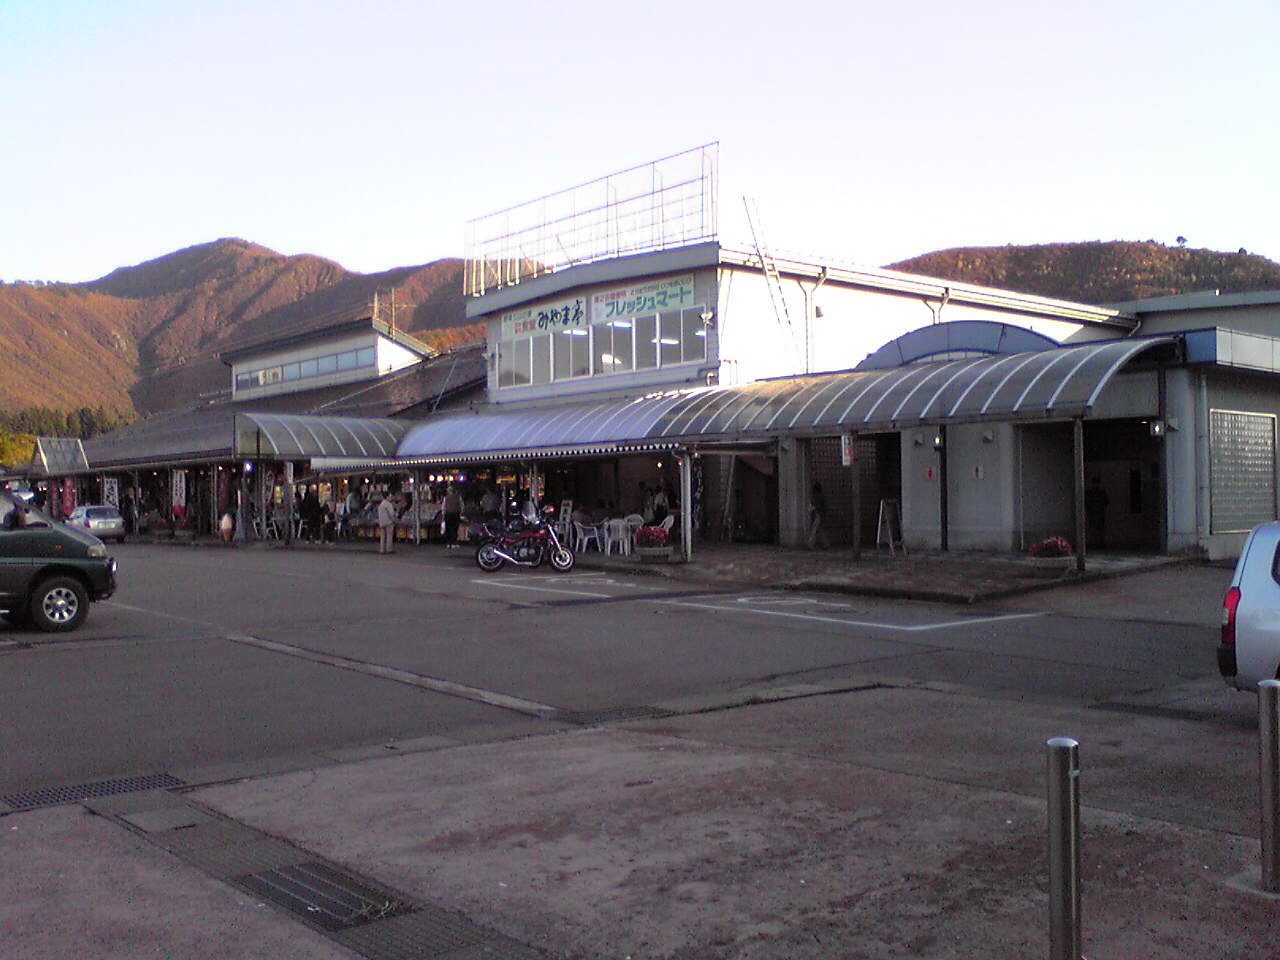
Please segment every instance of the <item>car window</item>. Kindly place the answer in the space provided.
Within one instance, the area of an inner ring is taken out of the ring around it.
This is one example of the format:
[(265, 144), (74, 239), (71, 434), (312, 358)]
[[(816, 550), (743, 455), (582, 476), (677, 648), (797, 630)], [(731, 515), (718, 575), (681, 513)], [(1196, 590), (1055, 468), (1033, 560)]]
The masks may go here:
[(98, 508), (87, 508), (85, 512), (90, 519), (106, 519), (117, 518), (119, 515), (115, 509), (107, 507), (100, 507)]

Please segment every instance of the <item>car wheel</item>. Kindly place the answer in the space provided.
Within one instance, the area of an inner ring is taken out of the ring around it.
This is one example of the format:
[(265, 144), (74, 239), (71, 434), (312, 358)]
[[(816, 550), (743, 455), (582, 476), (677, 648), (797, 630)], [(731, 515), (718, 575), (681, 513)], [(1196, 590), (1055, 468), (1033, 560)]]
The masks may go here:
[(32, 595), (28, 610), (31, 622), (38, 629), (44, 632), (64, 632), (72, 630), (79, 626), (87, 616), (89, 600), (86, 590), (77, 579), (61, 576), (50, 578), (41, 582)]

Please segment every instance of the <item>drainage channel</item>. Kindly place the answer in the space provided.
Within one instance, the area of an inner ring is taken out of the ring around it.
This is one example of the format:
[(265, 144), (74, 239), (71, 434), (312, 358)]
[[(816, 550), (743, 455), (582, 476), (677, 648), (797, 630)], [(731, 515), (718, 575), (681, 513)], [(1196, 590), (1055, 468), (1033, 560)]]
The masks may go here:
[(208, 875), (243, 891), (369, 960), (480, 960), (552, 960), (552, 955), (505, 936), (442, 907), (412, 898), (289, 842), (264, 833), (168, 790), (152, 790), (85, 799), (84, 806)]

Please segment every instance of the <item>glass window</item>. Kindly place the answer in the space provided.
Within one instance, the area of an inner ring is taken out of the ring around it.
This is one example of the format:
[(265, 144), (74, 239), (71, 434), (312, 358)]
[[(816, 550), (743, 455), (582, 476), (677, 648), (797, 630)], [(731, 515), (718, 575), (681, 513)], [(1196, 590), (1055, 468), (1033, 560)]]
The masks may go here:
[(338, 370), (347, 370), (352, 369), (356, 366), (357, 360), (357, 353), (354, 351), (347, 351), (336, 356)]
[(706, 326), (701, 319), (701, 307), (696, 307), (683, 310), (682, 331), (682, 348), (684, 361), (704, 360), (706, 356)]
[(317, 373), (321, 375), (334, 372), (337, 368), (337, 355), (329, 355), (318, 359), (317, 364)]
[(255, 373), (238, 374), (236, 380), (237, 389), (241, 389), (250, 388), (257, 385), (258, 375), (256, 371)]
[(532, 362), (532, 383), (539, 384), (550, 382), (551, 360), (551, 337), (547, 333), (531, 338)]
[(514, 342), (513, 347), (514, 360), (513, 362), (514, 386), (527, 385), (530, 381), (531, 349), (531, 339), (525, 338)]
[(590, 375), (590, 338), (588, 330), (582, 330), (570, 331), (571, 339), (571, 377), (582, 377)]
[(498, 383), (500, 387), (515, 386), (514, 359), (514, 344), (510, 342), (499, 342), (498, 347)]
[(614, 361), (614, 370), (618, 372), (631, 370), (633, 353), (632, 341), (633, 333), (633, 324), (631, 320), (616, 320), (611, 323)]
[(657, 314), (634, 318), (635, 369), (641, 369), (657, 367), (658, 348), (657, 338)]
[(661, 313), (659, 321), (659, 335), (658, 340), (660, 361), (662, 366), (677, 364), (681, 362), (681, 311), (672, 311)]
[(299, 378), (305, 378), (317, 376), (317, 361), (313, 359), (300, 362), (299, 369)]
[(261, 384), (266, 384), (280, 382), (282, 378), (281, 367), (274, 367), (265, 369), (259, 372), (259, 379)]
[(566, 330), (554, 332), (550, 338), (552, 343), (554, 364), (554, 379), (559, 380), (569, 379), (572, 375), (572, 344), (575, 339), (580, 339), (573, 336), (573, 332)]
[(370, 347), (359, 349), (358, 354), (357, 366), (372, 366), (374, 363), (374, 349)]
[(291, 363), (283, 365), (282, 370), (282, 379), (285, 381), (292, 381), (298, 379), (299, 375), (299, 363)]

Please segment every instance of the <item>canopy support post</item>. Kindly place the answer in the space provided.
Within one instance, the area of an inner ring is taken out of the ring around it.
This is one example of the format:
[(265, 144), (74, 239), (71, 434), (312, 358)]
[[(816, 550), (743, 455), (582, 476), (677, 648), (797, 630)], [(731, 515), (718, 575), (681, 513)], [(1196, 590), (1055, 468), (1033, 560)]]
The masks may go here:
[(413, 481), (414, 527), (414, 538), (415, 546), (421, 546), (421, 507), (423, 490), (421, 480), (422, 474), (420, 470), (416, 469), (410, 471)]
[(680, 479), (680, 511), (682, 547), (685, 562), (690, 562), (692, 558), (692, 543), (693, 539), (692, 520), (692, 452), (687, 449), (681, 451), (678, 458)]
[(940, 549), (944, 552), (949, 551), (949, 523), (947, 425), (943, 424), (938, 427), (937, 435), (938, 440), (937, 449), (939, 456), (939, 501), (940, 523)]
[(1076, 557), (1076, 571), (1084, 572), (1086, 567), (1086, 548), (1085, 477), (1085, 467), (1083, 433), (1083, 417), (1077, 417), (1072, 420), (1073, 429), (1074, 518), (1075, 522)]

